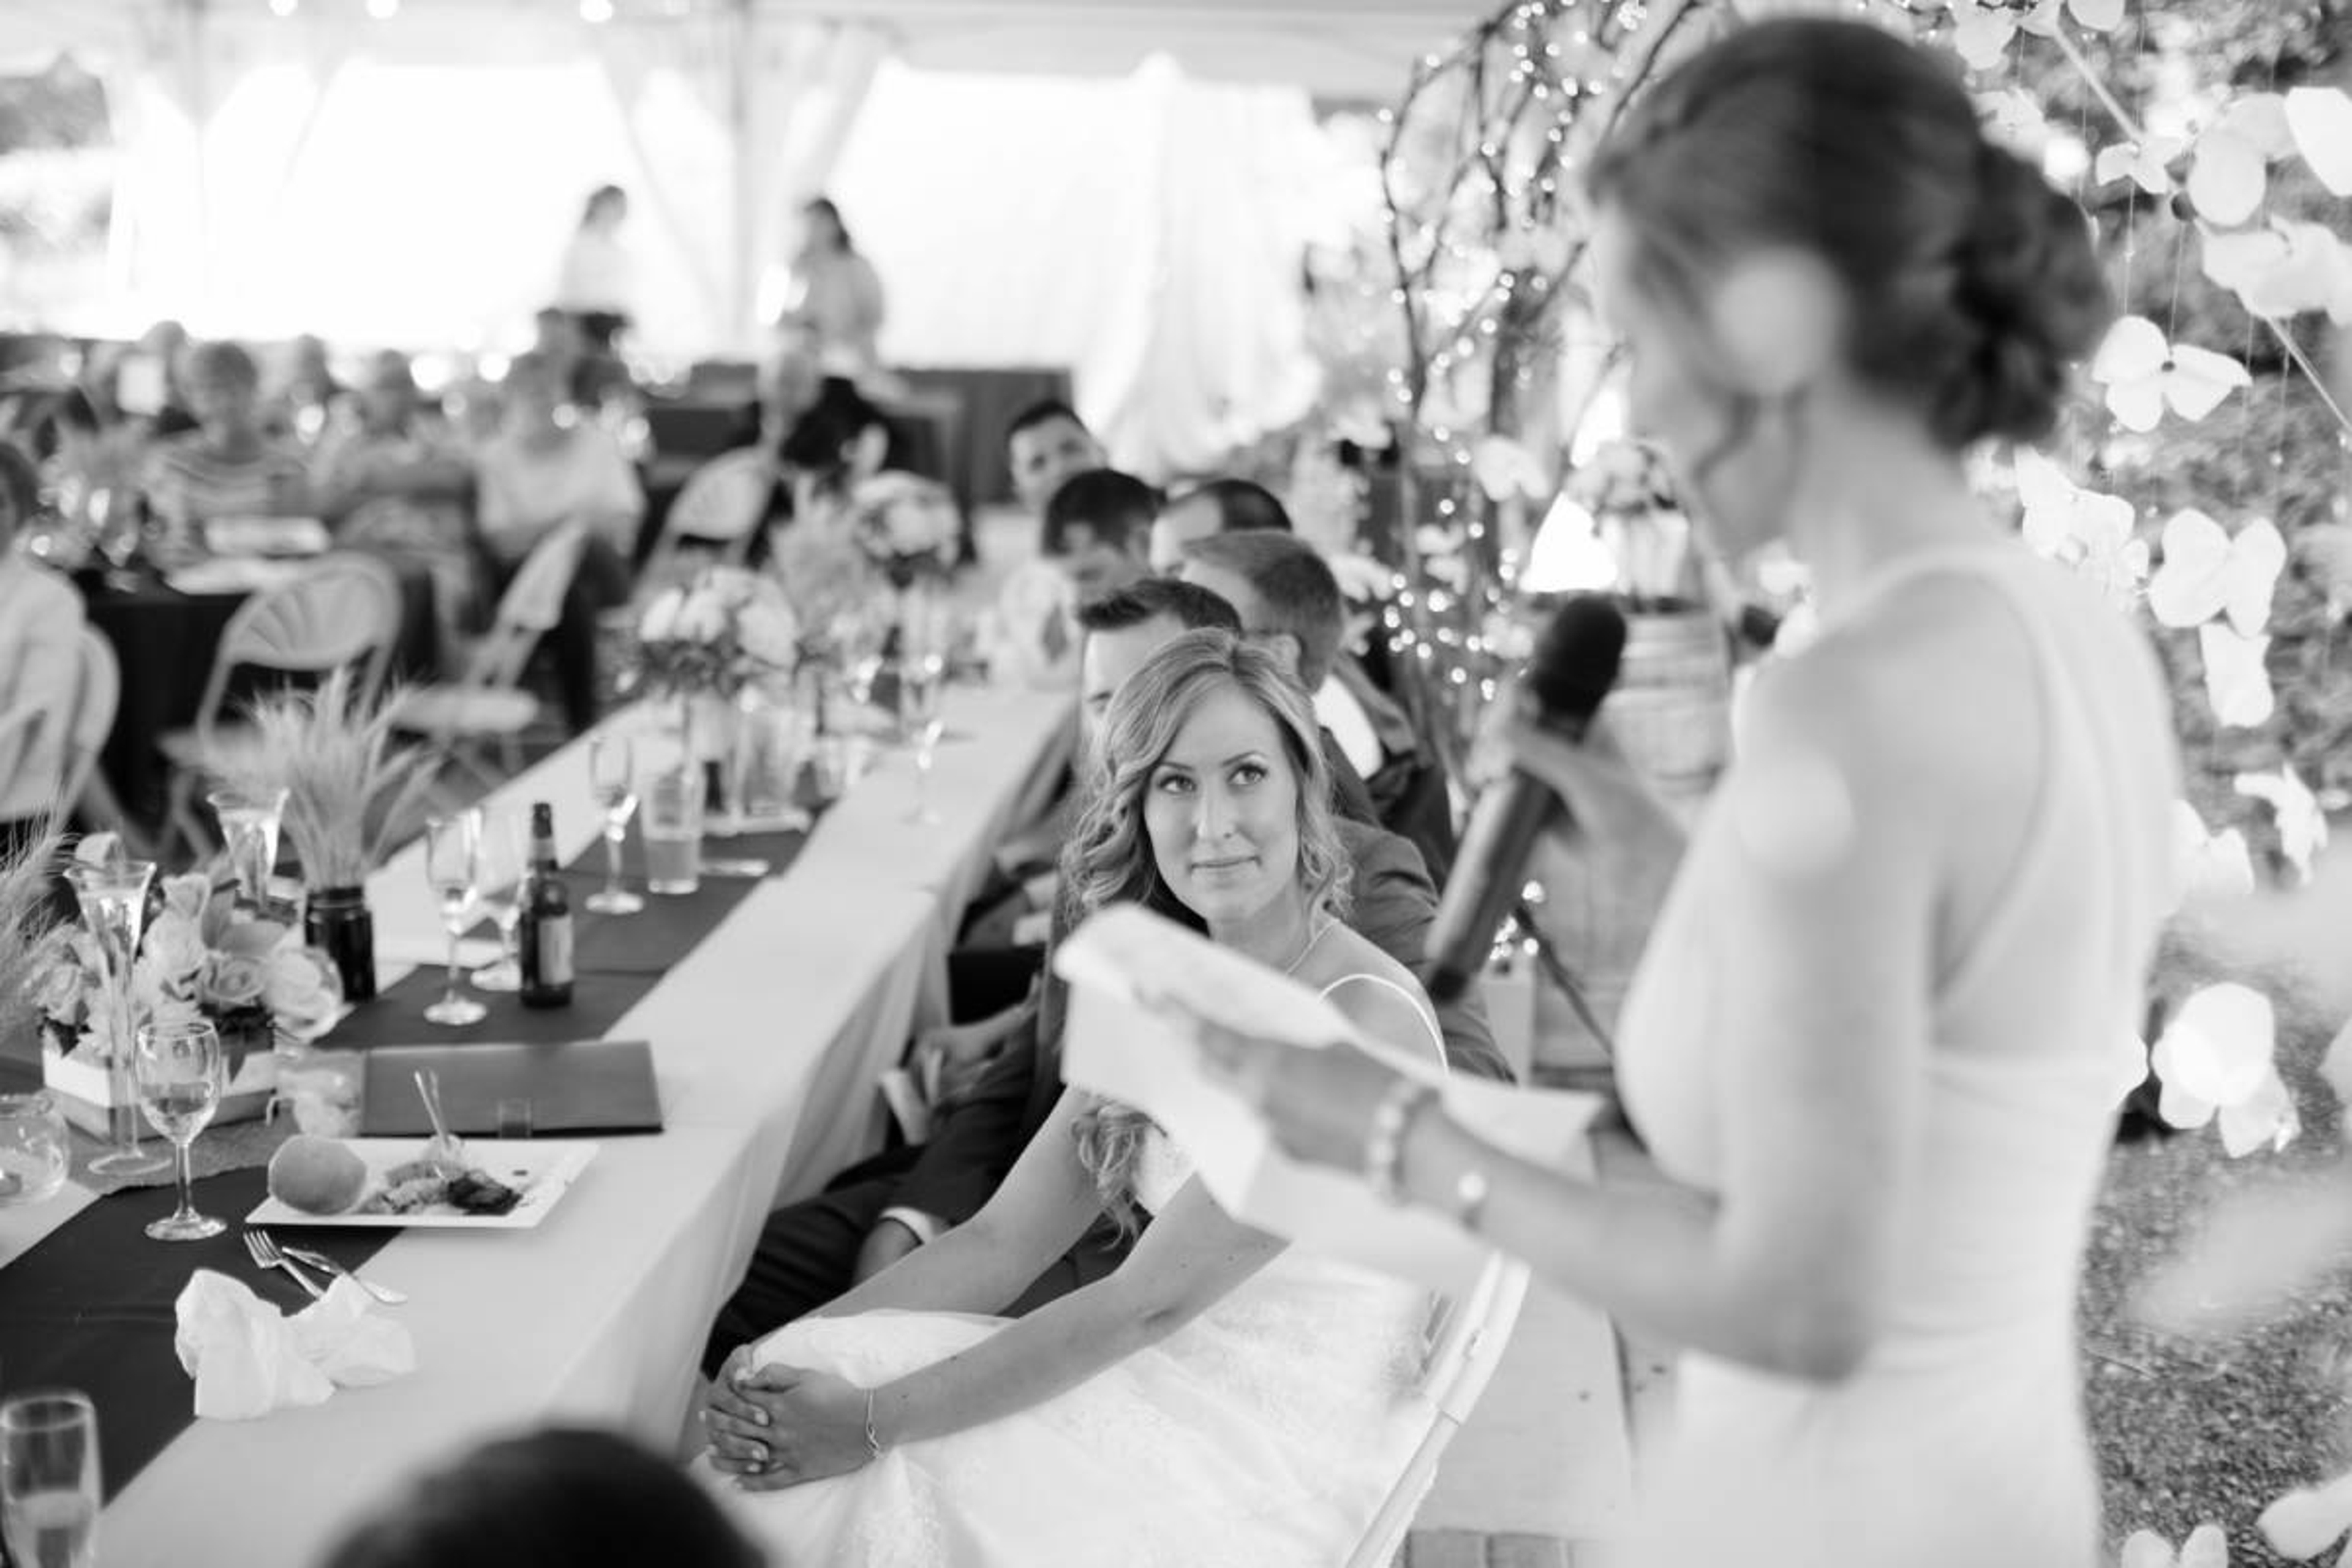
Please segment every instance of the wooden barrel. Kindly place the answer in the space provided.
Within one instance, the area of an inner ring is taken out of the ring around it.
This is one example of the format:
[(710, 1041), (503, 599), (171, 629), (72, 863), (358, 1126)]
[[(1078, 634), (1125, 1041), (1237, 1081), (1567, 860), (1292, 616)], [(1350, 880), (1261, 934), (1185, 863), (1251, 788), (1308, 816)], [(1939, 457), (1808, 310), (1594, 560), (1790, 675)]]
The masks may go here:
[(1730, 666), (1727, 639), (1712, 613), (1703, 606), (1668, 600), (1661, 609), (1627, 610), (1628, 634), (1619, 677), (1602, 709), (1609, 726), (1633, 764), (1676, 809), (1688, 812), (1703, 800), (1728, 762), (1730, 742), (1729, 708)]

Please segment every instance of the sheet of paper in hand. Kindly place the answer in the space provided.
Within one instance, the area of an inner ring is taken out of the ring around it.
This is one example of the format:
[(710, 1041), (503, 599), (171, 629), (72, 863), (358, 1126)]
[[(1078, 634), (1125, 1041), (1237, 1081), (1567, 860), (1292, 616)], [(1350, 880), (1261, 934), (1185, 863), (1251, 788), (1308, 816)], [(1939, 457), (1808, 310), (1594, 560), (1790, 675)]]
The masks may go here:
[(1190, 1156), (1205, 1186), (1230, 1215), (1318, 1252), (1456, 1293), (1468, 1289), (1493, 1249), (1432, 1211), (1389, 1206), (1371, 1192), (1359, 1173), (1303, 1164), (1277, 1151), (1256, 1111), (1205, 1069), (1190, 1029), (1160, 1005), (1166, 998), (1201, 1017), (1262, 1038), (1311, 1049), (1347, 1038), (1410, 1075), (1442, 1085), (1448, 1112), (1496, 1145), (1538, 1164), (1562, 1164), (1601, 1104), (1599, 1096), (1447, 1078), (1434, 1061), (1363, 1037), (1327, 999), (1291, 979), (1139, 907), (1120, 905), (1094, 916), (1056, 950), (1055, 967), (1073, 991), (1062, 1052), (1066, 1081), (1142, 1109)]

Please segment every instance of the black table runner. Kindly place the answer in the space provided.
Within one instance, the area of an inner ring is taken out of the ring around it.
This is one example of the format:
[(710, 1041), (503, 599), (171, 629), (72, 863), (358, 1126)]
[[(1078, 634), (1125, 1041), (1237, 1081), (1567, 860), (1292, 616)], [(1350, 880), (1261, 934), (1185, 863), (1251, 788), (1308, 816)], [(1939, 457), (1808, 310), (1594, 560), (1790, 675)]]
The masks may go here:
[[(241, 1243), (242, 1218), (267, 1196), (266, 1172), (249, 1168), (202, 1180), (193, 1185), (197, 1209), (230, 1223), (223, 1236), (197, 1243), (165, 1243), (145, 1237), (143, 1226), (173, 1211), (176, 1187), (132, 1188), (98, 1198), (0, 1270), (0, 1389), (68, 1386), (89, 1393), (100, 1415), (106, 1496), (110, 1500), (194, 1420), (192, 1381), (176, 1361), (173, 1303), (195, 1268), (208, 1268), (249, 1283), (262, 1298), (293, 1311), (309, 1302), (285, 1273), (255, 1268)], [(755, 889), (758, 879), (707, 877), (692, 896), (646, 896), (646, 909), (627, 917), (586, 911), (583, 899), (604, 880), (600, 843), (566, 868), (577, 927), (578, 973), (570, 1007), (526, 1010), (514, 994), (466, 991), (487, 1005), (485, 1019), (463, 1029), (435, 1026), (421, 1016), (446, 983), (441, 965), (422, 966), (371, 1002), (359, 1006), (320, 1045), (329, 1049), (473, 1039), (558, 1042), (604, 1036)], [(299, 1240), (355, 1269), (402, 1232), (394, 1227), (302, 1227)], [(806, 840), (803, 833), (778, 833), (705, 841), (704, 856), (767, 859), (771, 877), (782, 875)]]

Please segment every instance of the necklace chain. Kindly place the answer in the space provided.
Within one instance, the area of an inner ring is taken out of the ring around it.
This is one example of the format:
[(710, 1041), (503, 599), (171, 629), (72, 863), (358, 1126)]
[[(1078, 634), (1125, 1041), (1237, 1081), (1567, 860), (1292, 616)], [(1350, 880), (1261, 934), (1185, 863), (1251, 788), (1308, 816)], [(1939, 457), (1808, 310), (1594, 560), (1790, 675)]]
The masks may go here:
[(1286, 975), (1294, 973), (1336, 921), (1328, 920), (1319, 925), (1312, 926), (1307, 940), (1299, 952), (1284, 968), (1283, 973)]

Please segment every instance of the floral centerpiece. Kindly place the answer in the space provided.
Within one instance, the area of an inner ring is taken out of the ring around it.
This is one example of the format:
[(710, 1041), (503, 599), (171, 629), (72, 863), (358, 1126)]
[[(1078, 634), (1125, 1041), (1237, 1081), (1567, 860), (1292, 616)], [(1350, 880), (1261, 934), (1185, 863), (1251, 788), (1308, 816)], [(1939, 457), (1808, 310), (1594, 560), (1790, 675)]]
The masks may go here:
[(1617, 564), (1619, 591), (1635, 611), (1668, 611), (1687, 608), (1695, 597), (1693, 577), (1696, 568), (1691, 526), (1675, 500), (1673, 480), (1656, 449), (1628, 439), (1602, 441), (1569, 479), (1563, 493), (1592, 516), (1596, 533)]
[(868, 559), (902, 592), (924, 581), (943, 579), (958, 562), (962, 549), (962, 519), (950, 491), (937, 481), (895, 469), (878, 474), (857, 484), (850, 498), (849, 513), (853, 536)]
[(780, 584), (771, 578), (740, 567), (722, 566), (708, 569), (688, 584), (664, 589), (647, 603), (637, 626), (636, 662), (624, 689), (681, 697), (709, 694), (731, 699), (753, 683), (793, 672), (799, 656), (799, 619)]
[[(44, 1076), (65, 1101), (68, 1118), (102, 1136), (111, 1092), (103, 1058), (110, 1044), (145, 1025), (209, 1019), (220, 1033), (229, 1086), (216, 1120), (225, 1122), (257, 1114), (276, 1082), (273, 1051), (280, 1040), (309, 1041), (323, 1036), (340, 1017), (343, 999), (335, 964), (327, 955), (305, 944), (299, 928), (271, 919), (239, 917), (232, 876), (207, 869), (166, 879), (150, 894), (148, 916), (126, 996), (107, 982), (95, 935), (79, 924), (57, 927), (42, 938), (31, 993), (44, 1021)], [(107, 835), (84, 840), (80, 858), (103, 858)]]

